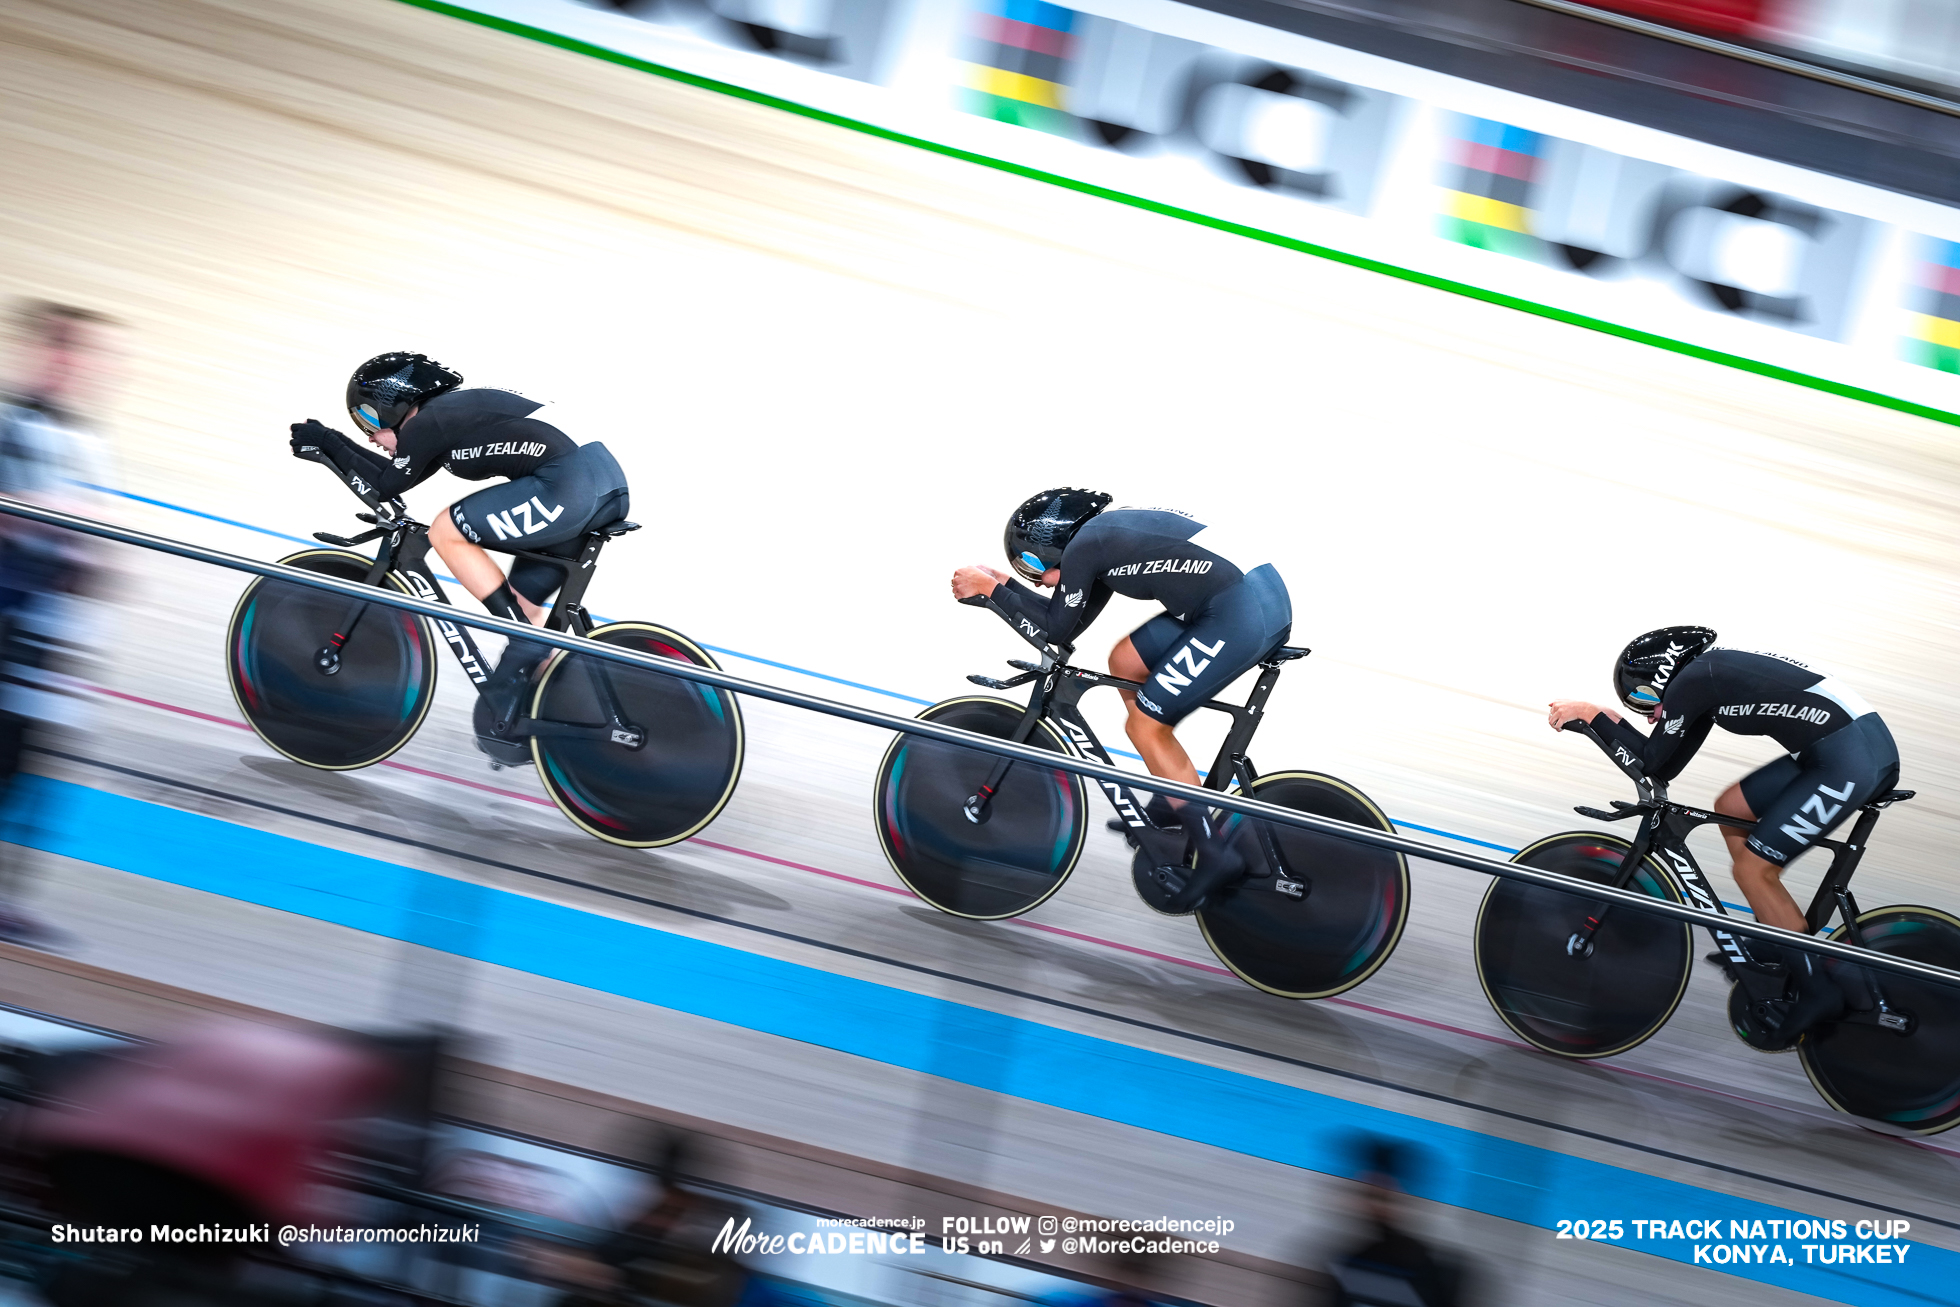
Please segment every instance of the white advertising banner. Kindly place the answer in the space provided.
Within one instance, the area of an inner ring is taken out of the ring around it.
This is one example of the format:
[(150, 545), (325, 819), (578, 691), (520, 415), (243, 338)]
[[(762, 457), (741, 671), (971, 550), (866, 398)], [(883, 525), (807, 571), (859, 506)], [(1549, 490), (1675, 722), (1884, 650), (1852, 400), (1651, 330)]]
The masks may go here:
[(1028, 0), (649, 0), (626, 9), (571, 0), (407, 0), (420, 6), (642, 61), (1077, 184), (1387, 267), (1669, 345), (1908, 407), (1960, 414), (1960, 210), (1433, 72), (1165, 0), (1089, 0), (1070, 8)]

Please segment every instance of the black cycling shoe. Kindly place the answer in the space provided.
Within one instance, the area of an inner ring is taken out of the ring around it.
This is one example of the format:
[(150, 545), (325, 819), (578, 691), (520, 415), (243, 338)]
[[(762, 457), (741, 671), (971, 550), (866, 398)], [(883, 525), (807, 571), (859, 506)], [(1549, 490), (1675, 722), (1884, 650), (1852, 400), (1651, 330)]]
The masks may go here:
[(1773, 1021), (1767, 1032), (1772, 1039), (1791, 1046), (1806, 1032), (1821, 1023), (1831, 1021), (1843, 1013), (1845, 1006), (1844, 994), (1818, 957), (1808, 952), (1788, 950), (1788, 964), (1791, 976), (1792, 998), (1758, 1004)]
[[(1153, 825), (1162, 829), (1181, 830), (1181, 814), (1164, 795), (1153, 795), (1144, 808), (1144, 817)], [(1123, 834), (1132, 848), (1138, 847), (1138, 841), (1133, 828), (1122, 817), (1112, 817), (1107, 822), (1107, 828)]]
[(1147, 864), (1148, 850), (1140, 850), (1133, 864), (1133, 881), (1147, 905), (1166, 915), (1188, 915), (1202, 908), (1214, 895), (1245, 879), (1250, 867), (1230, 836), (1212, 829), (1209, 821), (1201, 817), (1191, 832), (1190, 851), (1183, 865)]
[(531, 753), (528, 741), (522, 736), (512, 737), (511, 732), (523, 710), (524, 702), (533, 688), (532, 675), (551, 651), (549, 646), (518, 640), (511, 640), (496, 668), (481, 688), (472, 715), (479, 749), (503, 766), (522, 765), (530, 761)]
[(526, 641), (513, 640), (495, 669), (481, 688), (478, 702), (487, 706), (490, 730), (478, 732), (498, 736), (505, 735), (517, 718), (532, 687), (531, 675), (551, 652), (551, 647)]
[(476, 747), (491, 759), (494, 767), (510, 767), (528, 765), (532, 760), (528, 737), (510, 738), (496, 733), (492, 706), (484, 696), (480, 695), (473, 709), (473, 723)]
[(1781, 1015), (1779, 1010), (1786, 1006), (1781, 1000), (1752, 1001), (1745, 985), (1739, 983), (1731, 987), (1728, 1002), (1728, 1014), (1732, 1030), (1741, 1041), (1758, 1052), (1781, 1053), (1791, 1051), (1795, 1041), (1780, 1039), (1775, 1032)]

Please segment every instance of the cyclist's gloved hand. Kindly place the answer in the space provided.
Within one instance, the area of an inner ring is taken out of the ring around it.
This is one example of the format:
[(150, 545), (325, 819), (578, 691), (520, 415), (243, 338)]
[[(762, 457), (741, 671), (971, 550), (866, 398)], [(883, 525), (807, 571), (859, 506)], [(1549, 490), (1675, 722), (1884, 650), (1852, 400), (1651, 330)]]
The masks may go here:
[(289, 443), (294, 457), (304, 460), (327, 463), (331, 462), (328, 453), (344, 436), (314, 419), (309, 419), (305, 422), (292, 424)]

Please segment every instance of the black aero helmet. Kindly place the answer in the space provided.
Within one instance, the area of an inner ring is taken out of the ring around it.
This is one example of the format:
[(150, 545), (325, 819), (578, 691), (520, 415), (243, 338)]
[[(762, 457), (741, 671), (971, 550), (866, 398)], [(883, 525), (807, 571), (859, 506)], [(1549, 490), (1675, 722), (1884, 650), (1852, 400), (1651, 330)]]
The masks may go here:
[(1046, 571), (1058, 565), (1066, 545), (1083, 524), (1107, 507), (1113, 497), (1105, 493), (1065, 487), (1045, 491), (1028, 499), (1011, 514), (1004, 535), (1004, 548), (1014, 570), (1029, 582), (1038, 582)]
[(1634, 639), (1620, 655), (1614, 664), (1614, 688), (1622, 704), (1644, 716), (1658, 706), (1668, 686), (1686, 665), (1713, 645), (1717, 637), (1713, 630), (1697, 626), (1676, 626), (1648, 632)]
[(412, 409), (441, 394), (459, 387), (464, 381), (462, 375), (421, 354), (396, 352), (373, 357), (356, 369), (347, 386), (346, 401), (351, 418), (367, 434), (398, 427)]

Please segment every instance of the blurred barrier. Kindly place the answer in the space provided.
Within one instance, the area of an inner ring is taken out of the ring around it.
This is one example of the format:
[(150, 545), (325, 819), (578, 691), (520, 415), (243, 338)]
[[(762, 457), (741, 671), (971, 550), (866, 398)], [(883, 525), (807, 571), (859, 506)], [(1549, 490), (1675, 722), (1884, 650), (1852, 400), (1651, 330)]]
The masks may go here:
[(791, 5), (754, 0), (600, 9), (565, 0), (404, 0), (417, 6), (679, 80), (1252, 237), (1898, 409), (1960, 424), (1960, 303), (1947, 289), (1960, 237), (1960, 180), (1935, 202), (1628, 124), (1167, 0), (1110, 5), (1123, 19), (1031, 0), (874, 0), (852, 5)]
[[(1563, 0), (1523, 0), (1539, 8), (1592, 20), (1793, 74), (1941, 113), (1960, 116), (1960, 102), (1800, 59), (1786, 57), (1762, 48), (1701, 36), (1699, 32), (1713, 32), (1780, 46), (1840, 65), (1865, 66), (1876, 73), (1887, 64), (1860, 58), (1860, 48), (1835, 44), (1835, 31), (1814, 34), (1780, 21), (1781, 8), (1767, 18), (1759, 4), (1710, 8), (1697, 3), (1625, 2), (1596, 5)], [(1956, 29), (1952, 70), (1941, 80), (1960, 89), (1960, 29)], [(1939, 7), (1942, 16), (1955, 11), (1951, 0), (1915, 0), (1923, 8)], [(1890, 16), (1882, 6), (1870, 6), (1876, 13)], [(1901, 6), (1892, 13), (1903, 13), (1910, 6)]]
[[(584, 656), (624, 664), (819, 713), (1080, 775), (1099, 782), (1137, 784), (1140, 774), (1078, 758), (912, 718), (900, 717), (677, 661), (665, 659), (372, 586), (253, 559), (2, 498), (0, 513), (226, 568), (288, 582), (548, 646)], [(1881, 970), (1960, 988), (1960, 973), (1761, 924), (1744, 917), (1716, 917), (1695, 908), (1509, 862), (1503, 862), (1226, 793), (1150, 777), (1149, 790), (1254, 817), (1506, 879), (1514, 880), (1700, 926), (1709, 926)]]
[[(1560, 0), (1526, 0), (1544, 7), (1596, 17), (1598, 10), (1617, 11), (1654, 20), (1657, 25), (1675, 25), (1774, 44), (1837, 63), (1960, 89), (1960, 7), (1951, 0), (1597, 0), (1595, 5), (1565, 3)], [(1943, 111), (1960, 113), (1960, 106), (1946, 106)]]

